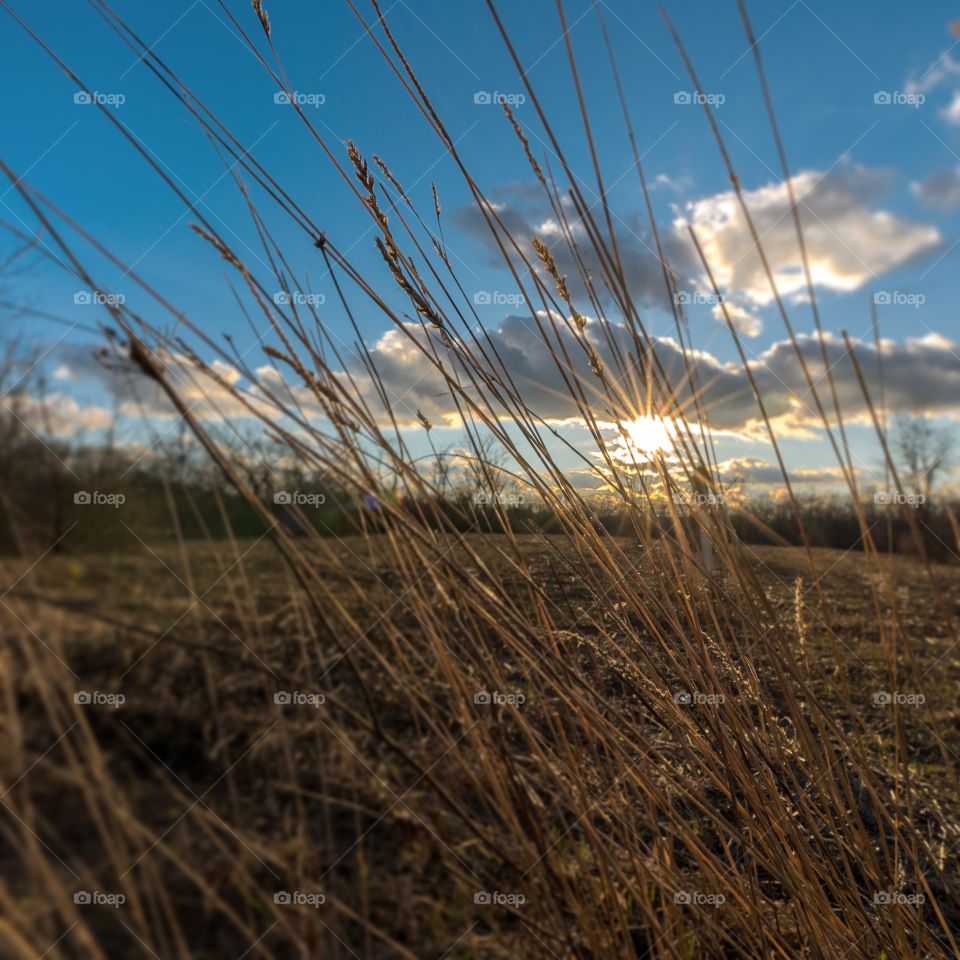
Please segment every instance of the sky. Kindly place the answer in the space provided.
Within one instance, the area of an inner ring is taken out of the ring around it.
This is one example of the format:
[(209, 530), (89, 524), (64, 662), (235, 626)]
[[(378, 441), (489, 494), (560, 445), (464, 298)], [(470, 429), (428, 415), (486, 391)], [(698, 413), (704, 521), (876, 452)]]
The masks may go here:
[[(864, 424), (851, 429), (855, 458), (866, 471), (879, 457), (838, 338), (843, 329), (855, 340), (865, 368), (873, 370), (871, 300), (877, 305), (890, 410), (948, 417), (960, 415), (960, 270), (960, 41), (950, 25), (959, 8), (939, 0), (919, 4), (768, 0), (749, 4), (798, 196), (824, 328), (842, 393)], [(757, 436), (755, 411), (730, 337), (686, 238), (688, 222), (696, 229), (784, 437), (788, 464), (811, 482), (835, 480), (833, 456), (816, 423), (779, 315), (694, 89), (655, 3), (567, 0), (565, 10), (632, 294), (651, 332), (667, 338), (675, 332), (597, 19), (602, 9), (614, 45), (656, 216), (687, 302), (691, 339), (712, 392), (711, 417), (722, 434), (722, 456), (747, 464), (759, 480), (772, 452)], [(256, 267), (263, 263), (253, 227), (230, 171), (198, 125), (90, 4), (69, 0), (7, 1), (80, 80), (79, 86), (6, 11), (0, 10), (0, 77), (6, 91), (0, 155), (13, 171), (73, 218), (214, 338), (229, 332), (240, 350), (257, 350), (254, 334), (233, 298), (224, 262), (188, 228), (195, 218), (89, 99), (99, 98), (155, 162)], [(351, 138), (366, 156), (380, 155), (423, 211), (433, 211), (432, 184), (442, 201), (445, 240), (461, 281), (494, 340), (509, 351), (546, 416), (562, 419), (571, 411), (553, 405), (555, 375), (530, 333), (530, 318), (469, 198), (461, 173), (385, 63), (346, 2), (283, 1), (266, 4), (286, 74), (327, 146), (341, 159)], [(111, 8), (192, 88), (362, 271), (388, 284), (367, 214), (244, 43), (218, 0), (175, 0), (154, 4), (118, 1)], [(472, 174), (518, 236), (556, 232), (517, 140), (495, 101), (507, 96), (537, 158), (559, 171), (556, 159), (484, 1), (383, 0), (382, 9)], [(779, 161), (736, 3), (680, 0), (666, 5), (708, 94), (804, 351), (815, 365), (812, 320)], [(33, 309), (4, 323), (9, 335), (34, 346), (61, 413), (52, 428), (67, 437), (102, 429), (113, 398), (92, 357), (98, 343), (92, 329), (106, 317), (75, 279), (37, 256), (28, 268), (0, 281), (3, 299)], [(597, 195), (554, 0), (533, 0), (497, 8), (587, 199)], [(430, 376), (381, 313), (361, 305), (356, 323), (405, 403), (413, 435), (417, 408), (458, 435)], [(324, 324), (347, 344), (354, 337), (317, 253), (302, 232), (257, 196), (300, 281), (324, 299), (319, 309)], [(37, 220), (8, 181), (0, 186), (0, 220), (28, 234)], [(138, 306), (140, 294), (123, 271), (89, 253), (98, 284)], [(246, 31), (259, 27), (248, 2), (223, 1)], [(587, 443), (586, 430), (567, 425), (572, 443)], [(0, 250), (12, 250), (13, 238), (0, 235)]]

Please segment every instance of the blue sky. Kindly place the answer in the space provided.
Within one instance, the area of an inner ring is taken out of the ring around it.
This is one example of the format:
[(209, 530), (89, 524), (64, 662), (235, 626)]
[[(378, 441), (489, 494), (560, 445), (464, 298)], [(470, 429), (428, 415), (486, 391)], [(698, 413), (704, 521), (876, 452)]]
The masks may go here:
[[(769, 0), (750, 4), (792, 170), (816, 189), (809, 226), (825, 251), (818, 296), (826, 330), (869, 336), (871, 294), (879, 289), (895, 302), (878, 307), (882, 333), (898, 343), (935, 333), (952, 344), (960, 340), (957, 311), (960, 192), (960, 110), (950, 113), (960, 76), (954, 64), (953, 5)], [(213, 336), (228, 330), (244, 349), (253, 338), (228, 289), (223, 262), (187, 229), (193, 217), (93, 106), (74, 103), (77, 86), (2, 12), (0, 75), (5, 91), (2, 155), (10, 166), (87, 228)], [(330, 147), (342, 157), (348, 136), (368, 155), (380, 154), (425, 211), (432, 207), (431, 182), (436, 183), (443, 206), (447, 239), (467, 291), (511, 294), (506, 274), (462, 209), (469, 201), (461, 176), (344, 3), (268, 3), (275, 42), (294, 89), (323, 102), (306, 108)], [(274, 87), (214, 0), (174, 0), (163, 4), (116, 2), (116, 10), (200, 96), (363, 270), (384, 274), (367, 218), (289, 106), (274, 103)], [(709, 233), (731, 266), (729, 298), (748, 312), (746, 346), (759, 358), (785, 337), (782, 325), (736, 249), (742, 238), (722, 220), (728, 180), (700, 108), (682, 101), (692, 87), (655, 4), (600, 3), (612, 34), (659, 223), (666, 229), (684, 214)], [(478, 92), (513, 95), (523, 91), (484, 2), (384, 1), (383, 10), (475, 177), (490, 195), (533, 223), (540, 212), (515, 185), (532, 180), (521, 150), (497, 106), (476, 102)], [(63, 0), (32, 4), (12, 4), (92, 91), (124, 102), (111, 109), (150, 153), (244, 252), (256, 251), (255, 236), (231, 178), (197, 125), (89, 5)], [(703, 90), (723, 100), (716, 113), (744, 188), (777, 217), (777, 188), (782, 179), (735, 3), (680, 0), (667, 5), (700, 74)], [(641, 248), (648, 242), (640, 194), (592, 3), (572, 0), (565, 7), (618, 229)], [(594, 185), (553, 0), (498, 6), (559, 139), (588, 192)], [(15, 285), (14, 296), (74, 324), (95, 323), (97, 307), (74, 303), (77, 281), (40, 264)], [(270, 224), (313, 290), (332, 296), (332, 289), (305, 237), (280, 216)], [(730, 337), (707, 305), (693, 304), (689, 314), (693, 342), (723, 363), (735, 357)], [(92, 342), (86, 331), (32, 317), (14, 321), (22, 335), (39, 343), (75, 344), (82, 350)], [(542, 155), (547, 140), (528, 101), (515, 109), (536, 153)], [(1, 217), (25, 230), (34, 224), (23, 203), (9, 190), (2, 195)], [(126, 277), (94, 258), (101, 285), (138, 300)], [(792, 440), (796, 463), (828, 463), (823, 442)], [(357, 318), (366, 339), (374, 343), (388, 325), (373, 311), (360, 310)], [(672, 318), (651, 299), (645, 315), (654, 333), (671, 334)], [(794, 295), (789, 309), (798, 332), (811, 330), (811, 313)], [(484, 323), (495, 328), (510, 311), (495, 303), (477, 306)], [(258, 26), (247, 2), (228, 2), (229, 8), (251, 33)], [(322, 318), (347, 336), (346, 321), (328, 298)], [(63, 387), (95, 403), (98, 384), (75, 381)], [(680, 282), (696, 290), (694, 270)], [(950, 414), (949, 403), (930, 410)]]

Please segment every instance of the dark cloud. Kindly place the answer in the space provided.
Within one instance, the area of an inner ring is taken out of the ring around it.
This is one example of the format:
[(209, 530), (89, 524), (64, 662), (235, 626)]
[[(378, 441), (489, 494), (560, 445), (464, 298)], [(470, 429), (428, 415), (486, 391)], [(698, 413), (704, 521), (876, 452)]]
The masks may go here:
[[(527, 408), (542, 419), (562, 422), (580, 416), (555, 358), (565, 352), (587, 392), (589, 405), (596, 420), (611, 420), (612, 413), (582, 346), (564, 324), (559, 325), (561, 350), (549, 350), (529, 317), (509, 316), (488, 333), (490, 342)], [(960, 346), (932, 333), (921, 339), (882, 342), (879, 354), (872, 343), (854, 342), (854, 353), (876, 406), (880, 406), (879, 369), (882, 362), (886, 407), (891, 413), (920, 412), (930, 415), (960, 415)], [(399, 425), (416, 426), (418, 409), (438, 426), (460, 427), (459, 415), (444, 379), (420, 348), (433, 335), (412, 323), (403, 329), (390, 329), (368, 348)], [(751, 372), (779, 435), (812, 436), (821, 423), (791, 342), (779, 340), (751, 361)], [(705, 351), (692, 351), (687, 358), (699, 402), (711, 426), (717, 430), (762, 437), (760, 413), (745, 372), (739, 364), (724, 363)], [(58, 348), (61, 387), (93, 376), (125, 402), (137, 398), (146, 412), (170, 413), (169, 405), (151, 392), (145, 380), (113, 374), (91, 359), (92, 349)], [(843, 340), (828, 333), (825, 338), (826, 356), (846, 422), (869, 422), (868, 409)], [(222, 388), (203, 376), (191, 377), (171, 363), (171, 379), (201, 417), (246, 416), (247, 412)], [(653, 342), (660, 367), (692, 420), (696, 415), (682, 352), (674, 340), (660, 337)], [(597, 321), (587, 323), (586, 336), (599, 357), (611, 382), (626, 396), (637, 396), (636, 384), (618, 376), (618, 365)], [(827, 411), (833, 409), (819, 341), (802, 334), (796, 342)], [(348, 372), (374, 414), (389, 423), (378, 392), (365, 369), (358, 364)], [(428, 345), (439, 353), (449, 374), (463, 383), (470, 383), (447, 347), (438, 340)], [(632, 339), (623, 325), (611, 325), (608, 334), (623, 356), (637, 355)], [(271, 366), (257, 370), (266, 385), (283, 388), (280, 376)], [(467, 394), (497, 414), (505, 411), (471, 385)], [(246, 386), (236, 373), (219, 364), (216, 369), (222, 378)], [(315, 406), (303, 385), (292, 385), (306, 406)], [(631, 418), (629, 407), (616, 410), (621, 419)]]
[[(882, 361), (886, 406), (892, 412), (909, 411), (948, 415), (960, 414), (960, 346), (932, 333), (925, 338), (883, 342), (880, 353), (869, 342), (854, 342), (854, 352), (875, 404), (879, 406), (879, 365)], [(528, 408), (545, 419), (564, 420), (579, 416), (559, 367), (528, 318), (510, 316), (488, 334)], [(435, 423), (457, 425), (456, 412), (442, 379), (415, 345), (399, 330), (390, 330), (370, 350), (402, 422), (413, 425), (419, 408)], [(821, 423), (792, 343), (780, 340), (751, 362), (751, 370), (769, 416), (777, 422), (778, 433), (809, 436)], [(740, 365), (723, 363), (704, 351), (694, 351), (688, 358), (699, 401), (711, 425), (718, 430), (758, 432), (761, 415), (745, 372)], [(868, 408), (843, 341), (834, 335), (825, 335), (826, 357), (846, 420), (867, 420)], [(695, 416), (683, 356), (674, 339), (660, 338), (655, 341), (655, 353), (680, 402)], [(830, 394), (819, 341), (803, 334), (796, 341), (825, 408), (831, 410)], [(580, 380), (587, 385), (598, 383), (582, 348), (564, 326), (561, 340)], [(590, 321), (586, 333), (612, 380), (631, 393), (629, 386), (617, 378), (613, 354), (601, 335), (600, 324)], [(612, 327), (611, 337), (625, 355), (635, 351), (625, 327)], [(376, 393), (360, 370), (354, 373), (372, 406), (376, 406)], [(595, 417), (605, 420), (606, 402), (596, 391), (590, 400)], [(407, 328), (417, 341), (426, 336), (419, 326)]]
[(938, 209), (951, 210), (960, 205), (960, 166), (952, 166), (936, 172), (917, 182), (911, 184), (911, 189), (923, 204), (931, 208)]
[[(545, 201), (541, 190), (532, 190), (527, 186), (511, 184), (494, 191), (492, 198), (498, 216), (532, 264), (539, 266), (530, 242), (535, 235), (550, 246), (561, 272), (567, 276), (572, 293), (581, 303), (588, 295), (575, 258), (564, 238), (561, 225)], [(637, 305), (669, 308), (666, 287), (654, 240), (644, 217), (638, 214), (614, 217), (614, 227), (626, 281)], [(597, 293), (606, 305), (611, 299), (603, 284), (603, 269), (583, 224), (579, 221), (572, 204), (565, 204), (564, 213), (580, 254)], [(481, 212), (472, 206), (454, 211), (454, 221), (464, 233), (481, 241), (489, 252), (488, 266), (501, 267), (505, 266)], [(675, 270), (687, 272), (693, 269), (693, 253), (685, 239), (668, 228), (664, 239), (666, 254)], [(590, 213), (597, 223), (603, 220), (603, 209), (597, 206)]]

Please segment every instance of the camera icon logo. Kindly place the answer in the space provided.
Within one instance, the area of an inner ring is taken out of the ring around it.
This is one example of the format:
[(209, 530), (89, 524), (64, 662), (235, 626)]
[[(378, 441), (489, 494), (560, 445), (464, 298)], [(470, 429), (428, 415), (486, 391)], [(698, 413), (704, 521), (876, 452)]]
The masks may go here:
[(480, 691), (474, 695), (474, 704), (490, 704), (492, 701), (491, 694), (487, 691)]
[(93, 701), (90, 693), (86, 691), (79, 691), (74, 694), (74, 704), (88, 705)]
[(288, 105), (292, 102), (290, 97), (285, 91), (278, 91), (273, 95), (273, 100), (276, 105)]
[(273, 295), (273, 302), (278, 305), (289, 305), (291, 301), (290, 294), (284, 291), (279, 291)]
[(86, 891), (76, 891), (73, 896), (73, 903), (80, 905), (88, 905), (93, 901), (90, 893)]
[(694, 701), (691, 693), (685, 691), (681, 691), (674, 694), (673, 698), (675, 703), (679, 705), (689, 705)]
[(487, 291), (479, 291), (474, 296), (474, 303), (477, 305), (490, 305), (492, 302), (492, 295)]
[(878, 105), (889, 105), (892, 101), (892, 97), (889, 91), (877, 91), (874, 95), (873, 102)]
[(874, 294), (874, 303), (878, 305), (890, 305), (892, 302), (892, 294), (886, 291), (879, 291)]
[(474, 904), (487, 905), (492, 902), (491, 893), (484, 891), (479, 891), (474, 894)]
[(686, 105), (692, 103), (692, 96), (690, 92), (686, 91), (676, 91), (673, 99), (675, 104)]
[(674, 896), (674, 904), (689, 904), (692, 902), (692, 898), (691, 894), (685, 891), (679, 891)]
[(92, 496), (90, 492), (84, 491), (78, 491), (74, 493), (73, 503), (79, 505), (88, 505), (92, 503)]
[(76, 91), (73, 96), (73, 102), (77, 105), (89, 105), (94, 101), (90, 93), (86, 91)]
[(90, 305), (93, 301), (92, 295), (87, 291), (79, 291), (74, 293), (73, 300), (74, 304), (79, 305)]
[(286, 891), (275, 892), (273, 899), (275, 904), (286, 905), (292, 903), (292, 898), (290, 893)]
[(674, 296), (674, 302), (678, 305), (690, 304), (692, 302), (692, 298), (689, 292), (685, 291), (679, 291)]
[(279, 691), (274, 694), (274, 703), (280, 705), (289, 705), (292, 701), (292, 696), (290, 692), (286, 691)]
[(479, 91), (474, 93), (473, 102), (478, 105), (488, 105), (492, 103), (492, 97), (490, 93), (486, 91)]
[(290, 493), (286, 491), (279, 491), (274, 493), (273, 502), (278, 505), (287, 505), (292, 503), (292, 497)]
[(874, 694), (873, 701), (876, 705), (888, 705), (892, 703), (893, 699), (892, 695), (888, 692), (883, 691)]

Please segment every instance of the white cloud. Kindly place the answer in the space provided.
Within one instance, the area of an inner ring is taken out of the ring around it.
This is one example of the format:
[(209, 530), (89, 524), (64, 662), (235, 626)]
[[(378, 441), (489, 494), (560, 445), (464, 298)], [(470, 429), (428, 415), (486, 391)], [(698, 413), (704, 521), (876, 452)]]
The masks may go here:
[(114, 420), (115, 414), (111, 409), (97, 405), (82, 405), (73, 397), (61, 392), (38, 397), (22, 393), (12, 405), (5, 404), (6, 409), (2, 413), (11, 412), (34, 433), (43, 436), (74, 438), (87, 431), (107, 429)]
[[(903, 264), (938, 245), (942, 239), (936, 227), (908, 221), (883, 210), (872, 209), (872, 205), (888, 184), (886, 173), (858, 166), (833, 172), (803, 171), (792, 178), (815, 286), (845, 293), (861, 288), (876, 275)], [(689, 222), (695, 231), (723, 293), (761, 308), (775, 299), (749, 228), (733, 190), (687, 204), (684, 217), (676, 219), (675, 230), (683, 230)], [(780, 181), (745, 193), (745, 200), (781, 296), (803, 295), (806, 284), (786, 183)]]
[(910, 95), (926, 95), (941, 88), (950, 89), (951, 101), (939, 111), (939, 116), (952, 125), (960, 125), (960, 61), (955, 60), (947, 51), (935, 64), (919, 77), (907, 80), (905, 92)]
[[(855, 292), (883, 273), (935, 249), (943, 240), (936, 226), (910, 221), (877, 206), (890, 184), (888, 172), (845, 163), (832, 171), (805, 170), (790, 181), (798, 201), (814, 286), (839, 292)], [(735, 193), (731, 189), (688, 203), (676, 210), (675, 220), (660, 231), (665, 251), (682, 289), (711, 295), (688, 233), (688, 224), (693, 227), (727, 303), (732, 320), (742, 334), (756, 337), (764, 328), (758, 310), (769, 306), (775, 297)], [(743, 193), (781, 296), (795, 301), (806, 297), (806, 283), (786, 182), (774, 182)], [(586, 293), (575, 256), (568, 250), (560, 227), (538, 196), (511, 184), (501, 190), (498, 212), (504, 224), (521, 246), (536, 234), (550, 244), (558, 264), (583, 310)], [(638, 216), (616, 217), (614, 223), (629, 291), (639, 305), (669, 309), (661, 266), (644, 219)], [(574, 211), (567, 209), (570, 228), (598, 296), (604, 297), (603, 270)], [(459, 224), (487, 245), (492, 265), (503, 267), (500, 253), (478, 211), (466, 208), (458, 213)], [(722, 320), (721, 311), (714, 309), (713, 316)]]
[(960, 125), (960, 91), (954, 91), (952, 100), (941, 112), (941, 116), (949, 123), (953, 125)]
[(685, 192), (692, 187), (692, 180), (687, 176), (672, 177), (668, 174), (664, 173), (660, 173), (655, 176), (650, 186), (650, 190), (667, 189), (677, 193)]
[(740, 334), (751, 337), (757, 336), (762, 332), (763, 326), (762, 320), (748, 310), (732, 301), (727, 300), (722, 306), (718, 304), (714, 306), (712, 312), (714, 317), (721, 321), (725, 319), (724, 307), (732, 325)]
[(956, 82), (952, 79), (960, 76), (960, 62), (956, 61), (948, 51), (929, 69), (919, 77), (908, 80), (905, 91), (908, 94), (925, 94), (945, 84)]

